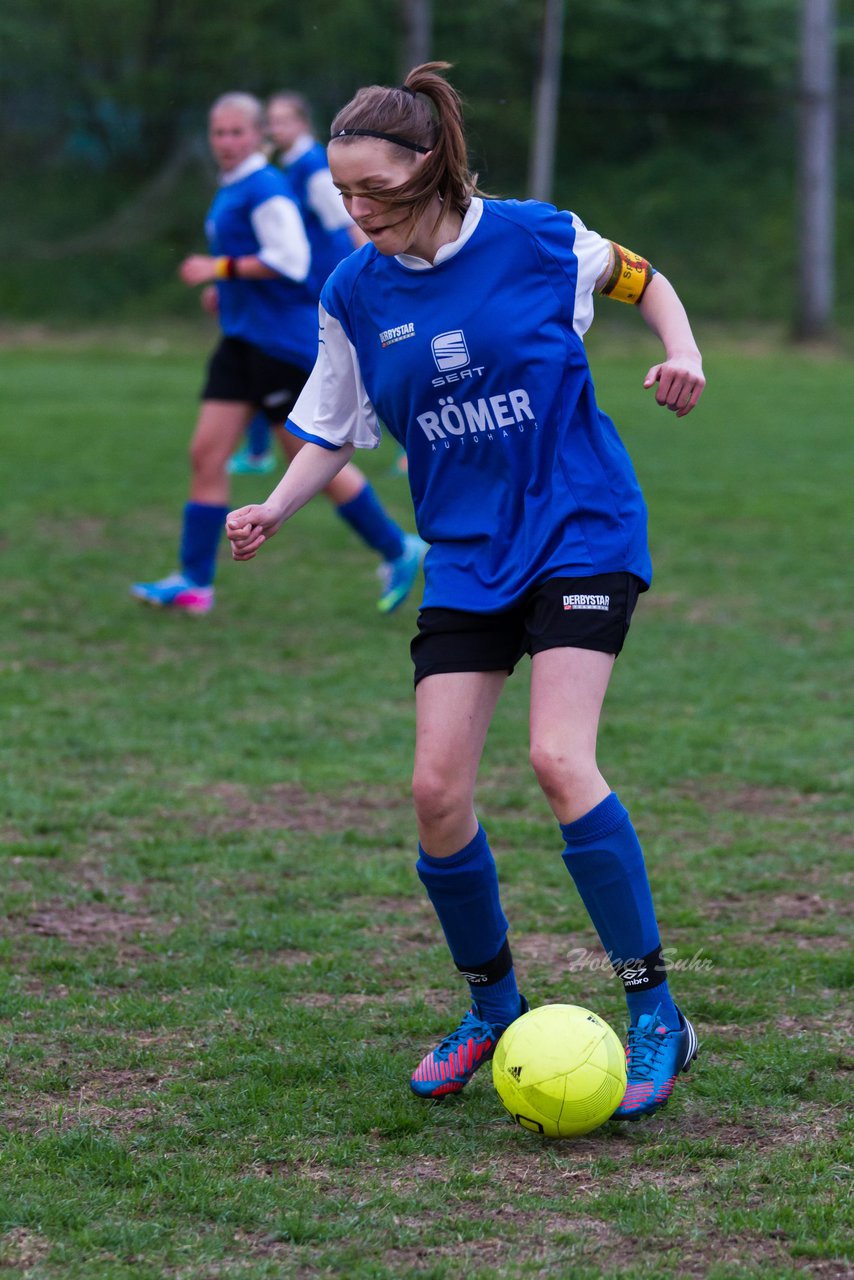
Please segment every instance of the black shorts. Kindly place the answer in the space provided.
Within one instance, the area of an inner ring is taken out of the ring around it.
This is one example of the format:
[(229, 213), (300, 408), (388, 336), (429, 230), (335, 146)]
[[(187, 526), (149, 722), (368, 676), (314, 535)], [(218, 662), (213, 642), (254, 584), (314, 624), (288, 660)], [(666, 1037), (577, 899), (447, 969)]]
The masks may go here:
[(308, 378), (307, 371), (271, 356), (244, 340), (227, 336), (222, 338), (209, 361), (206, 381), (200, 397), (204, 401), (211, 400), (243, 402), (255, 405), (274, 423), (284, 422)]
[(573, 647), (620, 654), (639, 594), (647, 586), (633, 574), (624, 572), (585, 577), (556, 577), (534, 587), (523, 601), (506, 612), (487, 614), (440, 608), (422, 608), (418, 618), (419, 634), (412, 640), (411, 653), (415, 668), (415, 684), (428, 675), (451, 672), (504, 671), (511, 673), (522, 656), (560, 647)]

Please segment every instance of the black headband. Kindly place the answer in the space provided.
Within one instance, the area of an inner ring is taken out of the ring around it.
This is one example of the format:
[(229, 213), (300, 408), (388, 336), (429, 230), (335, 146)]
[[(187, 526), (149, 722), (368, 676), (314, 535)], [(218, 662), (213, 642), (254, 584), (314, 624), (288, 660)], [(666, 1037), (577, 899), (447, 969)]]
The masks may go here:
[(349, 129), (345, 128), (332, 135), (332, 140), (343, 137), (357, 137), (361, 136), (379, 138), (422, 154), (428, 154), (430, 149), (398, 135), (374, 130), (357, 128)]

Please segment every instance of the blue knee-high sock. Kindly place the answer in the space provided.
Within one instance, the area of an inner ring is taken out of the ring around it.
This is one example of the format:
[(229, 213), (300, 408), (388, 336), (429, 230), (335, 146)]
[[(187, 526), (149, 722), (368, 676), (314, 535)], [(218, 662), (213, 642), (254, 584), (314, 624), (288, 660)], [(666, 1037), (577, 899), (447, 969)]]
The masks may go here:
[(264, 413), (259, 412), (253, 418), (247, 430), (247, 441), (249, 453), (254, 457), (261, 457), (269, 451), (271, 439), (271, 431), (269, 419)]
[(520, 999), (507, 938), (508, 923), (501, 907), (496, 866), (483, 828), (479, 827), (475, 837), (461, 850), (447, 858), (433, 858), (419, 845), (417, 871), (437, 914), (456, 967), (467, 979), (472, 997), (482, 1018), (497, 1027), (504, 1028), (520, 1014)]
[(679, 1026), (678, 1015), (668, 988), (661, 951), (660, 936), (641, 848), (628, 814), (614, 792), (577, 821), (560, 826), (566, 845), (563, 858), (614, 968), (623, 981), (631, 1022), (635, 1024), (642, 1014), (658, 1010), (660, 1019), (672, 1030)]
[(348, 502), (337, 507), (338, 514), (366, 544), (379, 553), (385, 561), (396, 560), (404, 552), (404, 533), (384, 509), (371, 485), (367, 482), (357, 496)]
[(228, 510), (226, 506), (199, 503), (191, 501), (185, 504), (180, 549), (180, 562), (183, 574), (197, 586), (209, 586), (213, 583), (218, 543)]

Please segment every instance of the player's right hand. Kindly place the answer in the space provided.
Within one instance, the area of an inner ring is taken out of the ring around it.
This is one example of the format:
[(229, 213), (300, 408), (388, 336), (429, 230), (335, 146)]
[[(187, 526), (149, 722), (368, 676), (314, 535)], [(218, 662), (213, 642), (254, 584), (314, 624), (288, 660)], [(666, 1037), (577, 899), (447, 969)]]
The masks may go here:
[(228, 515), (226, 521), (226, 534), (230, 542), (233, 559), (241, 561), (253, 558), (262, 545), (277, 532), (283, 522), (281, 515), (267, 504), (251, 504), (235, 510)]

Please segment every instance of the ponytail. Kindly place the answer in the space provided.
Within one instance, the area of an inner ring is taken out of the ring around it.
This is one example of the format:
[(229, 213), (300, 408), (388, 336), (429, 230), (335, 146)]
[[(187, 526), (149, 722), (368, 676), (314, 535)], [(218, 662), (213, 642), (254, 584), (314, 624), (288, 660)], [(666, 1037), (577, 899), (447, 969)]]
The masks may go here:
[(444, 61), (421, 64), (409, 72), (402, 86), (390, 88), (375, 85), (360, 89), (352, 100), (338, 112), (332, 123), (330, 141), (341, 146), (358, 137), (377, 137), (398, 148), (401, 156), (429, 153), (409, 181), (394, 189), (371, 194), (377, 199), (410, 206), (411, 216), (416, 222), (438, 194), (445, 206), (464, 216), (473, 195), (478, 194), (477, 177), (469, 169), (461, 100), (453, 86), (440, 73), (450, 68)]

